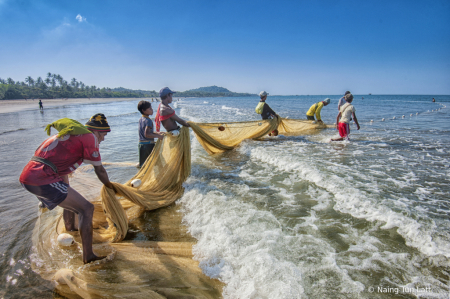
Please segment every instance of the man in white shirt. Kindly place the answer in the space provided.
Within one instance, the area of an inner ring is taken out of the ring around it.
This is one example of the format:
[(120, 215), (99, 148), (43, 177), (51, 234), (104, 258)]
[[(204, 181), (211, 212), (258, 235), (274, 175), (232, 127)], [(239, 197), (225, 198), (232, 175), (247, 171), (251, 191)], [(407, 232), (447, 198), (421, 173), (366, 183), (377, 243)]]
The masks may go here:
[(348, 139), (348, 134), (349, 136), (350, 130), (349, 123), (352, 116), (357, 126), (357, 130), (359, 130), (360, 126), (357, 120), (355, 113), (355, 108), (351, 104), (353, 100), (353, 95), (350, 93), (345, 95), (345, 99), (346, 103), (340, 107), (340, 110), (336, 120), (336, 127), (340, 134), (340, 138), (332, 139), (330, 141), (340, 141), (344, 140), (344, 138)]

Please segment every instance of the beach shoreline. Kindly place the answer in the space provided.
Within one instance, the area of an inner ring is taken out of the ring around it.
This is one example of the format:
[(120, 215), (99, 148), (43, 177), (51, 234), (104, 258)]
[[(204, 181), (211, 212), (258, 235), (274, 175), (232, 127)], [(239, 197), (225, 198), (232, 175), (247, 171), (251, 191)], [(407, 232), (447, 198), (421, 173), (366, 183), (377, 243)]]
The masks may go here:
[[(59, 106), (90, 103), (94, 104), (97, 103), (128, 101), (151, 99), (152, 98), (72, 98), (64, 99), (58, 98), (60, 99), (42, 99), (44, 110), (47, 108)], [(17, 112), (27, 110), (39, 110), (39, 99), (30, 100), (20, 99), (13, 100), (0, 100), (0, 114), (6, 113)]]

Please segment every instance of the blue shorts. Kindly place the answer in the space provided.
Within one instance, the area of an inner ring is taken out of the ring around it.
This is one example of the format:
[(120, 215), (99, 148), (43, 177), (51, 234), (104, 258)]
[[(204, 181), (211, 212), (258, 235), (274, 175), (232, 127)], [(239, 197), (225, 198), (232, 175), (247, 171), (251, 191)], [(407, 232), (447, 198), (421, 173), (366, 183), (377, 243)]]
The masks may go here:
[(50, 210), (54, 209), (54, 208), (65, 200), (67, 196), (69, 184), (62, 181), (57, 182), (46, 185), (37, 186), (27, 185), (22, 183), (22, 186), (28, 191), (33, 194), (37, 196), (37, 198), (41, 201), (44, 206)]

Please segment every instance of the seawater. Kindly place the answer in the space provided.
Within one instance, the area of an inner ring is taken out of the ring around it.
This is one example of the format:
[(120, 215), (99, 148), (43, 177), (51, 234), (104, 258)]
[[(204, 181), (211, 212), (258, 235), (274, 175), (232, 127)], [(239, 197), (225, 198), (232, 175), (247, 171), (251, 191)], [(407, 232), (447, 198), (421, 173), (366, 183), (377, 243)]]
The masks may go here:
[[(390, 298), (401, 295), (405, 298), (449, 298), (450, 237), (449, 233), (450, 117), (449, 110), (450, 96), (426, 95), (359, 95), (353, 101), (361, 131), (352, 123), (350, 141), (330, 143), (330, 138), (338, 136), (336, 129), (327, 129), (310, 136), (289, 137), (281, 136), (245, 141), (235, 150), (211, 156), (206, 153), (192, 134), (192, 172), (185, 184), (185, 194), (176, 204), (190, 233), (197, 241), (193, 251), (204, 273), (225, 283), (224, 298)], [(105, 113), (112, 128), (100, 148), (103, 162), (137, 162), (137, 125), (140, 115), (136, 109), (138, 100), (97, 104), (66, 105), (48, 108), (42, 114), (37, 110), (0, 114), (0, 273), (0, 297), (53, 297), (53, 286), (31, 270), (32, 231), (38, 218), (37, 199), (22, 189), (17, 177), (38, 146), (46, 137), (44, 127), (58, 118), (68, 117), (84, 122), (95, 113)], [(173, 106), (182, 118), (197, 122), (224, 122), (257, 120), (261, 117), (253, 112), (259, 98), (203, 98), (178, 100), (175, 94)], [(332, 103), (322, 109), (322, 118), (328, 125), (336, 122), (338, 96), (269, 96), (267, 103), (282, 117), (304, 119), (306, 111), (314, 103), (329, 97)], [(137, 171), (132, 168), (115, 168), (114, 164), (106, 166), (112, 181), (125, 182)]]

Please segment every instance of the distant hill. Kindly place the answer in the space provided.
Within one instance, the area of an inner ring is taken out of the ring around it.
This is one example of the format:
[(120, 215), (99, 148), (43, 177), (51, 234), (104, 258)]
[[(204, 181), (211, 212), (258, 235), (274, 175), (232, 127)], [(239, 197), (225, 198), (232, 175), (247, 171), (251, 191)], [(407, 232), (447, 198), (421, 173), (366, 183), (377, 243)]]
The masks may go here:
[(187, 92), (195, 92), (199, 91), (202, 92), (219, 93), (232, 93), (231, 91), (225, 88), (216, 86), (210, 86), (208, 87), (201, 87), (199, 88), (186, 91)]
[(183, 97), (239, 97), (252, 96), (256, 96), (256, 94), (242, 93), (236, 93), (229, 90), (225, 88), (216, 86), (210, 86), (208, 87), (202, 87), (195, 89), (189, 90), (182, 92), (177, 92), (176, 96)]

